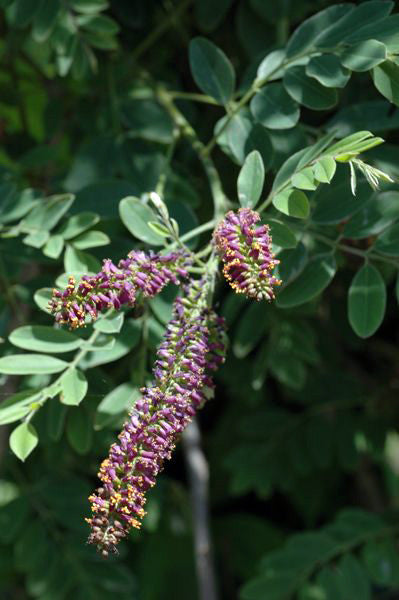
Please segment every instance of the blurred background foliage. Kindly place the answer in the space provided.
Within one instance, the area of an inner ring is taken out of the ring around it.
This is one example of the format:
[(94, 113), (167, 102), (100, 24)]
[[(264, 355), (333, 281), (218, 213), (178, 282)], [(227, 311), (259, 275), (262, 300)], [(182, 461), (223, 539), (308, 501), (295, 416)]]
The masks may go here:
[[(210, 189), (190, 136), (180, 139), (170, 163), (169, 151), (177, 134), (172, 116), (157, 99), (158, 89), (166, 89), (205, 145), (227, 115), (189, 60), (189, 41), (203, 35), (225, 51), (237, 75), (238, 98), (248, 91), (265, 56), (284, 45), (302, 20), (334, 3), (328, 0), (267, 2), (262, 0), (0, 0), (0, 350), (4, 360), (13, 355), (1, 374), (0, 589), (4, 600), (107, 599), (173, 600), (197, 598), (189, 491), (180, 447), (150, 497), (142, 531), (133, 533), (118, 555), (105, 563), (86, 542), (87, 496), (95, 486), (97, 470), (149, 370), (176, 292), (169, 288), (146, 307), (102, 320), (81, 332), (48, 331), (53, 319), (45, 312), (52, 285), (65, 286), (67, 273), (97, 272), (104, 257), (117, 260), (134, 247), (163, 242), (146, 224), (148, 214), (126, 198), (154, 190), (162, 174), (167, 173), (164, 198), (183, 235), (213, 217)], [(275, 304), (251, 304), (219, 285), (215, 306), (228, 319), (230, 354), (217, 379), (217, 394), (199, 417), (210, 468), (212, 531), (220, 597), (267, 600), (359, 600), (399, 598), (398, 511), (399, 505), (398, 361), (397, 302), (399, 186), (395, 183), (376, 193), (359, 178), (356, 198), (351, 196), (347, 165), (339, 165), (332, 184), (309, 189), (312, 217), (301, 222), (271, 209), (283, 283), (300, 285)], [(288, 127), (262, 122), (264, 97), (242, 110), (220, 136), (212, 154), (227, 196), (236, 203), (236, 180), (249, 149), (259, 150), (266, 170), (265, 192), (271, 189), (274, 176), (289, 157), (334, 129), (337, 139), (366, 128), (387, 141), (366, 153), (370, 163), (399, 178), (399, 111), (388, 100), (398, 103), (398, 12), (378, 30), (379, 12), (393, 3), (371, 2), (365, 26), (378, 24), (368, 37), (387, 43), (392, 62), (391, 91), (374, 84), (366, 70), (356, 69), (348, 86), (345, 68), (339, 67), (331, 86), (313, 65), (324, 91), (302, 101), (301, 118)], [(347, 291), (371, 247), (376, 260), (357, 287), (371, 286), (371, 315), (360, 321), (347, 312)], [(15, 448), (27, 462), (21, 462), (9, 451), (8, 438), (16, 422), (30, 415), (34, 427)], [(336, 252), (334, 272), (320, 283), (309, 258), (332, 250)], [(189, 242), (195, 250), (209, 240), (207, 232)], [(289, 98), (287, 117), (298, 110)], [(301, 272), (311, 285), (305, 296)], [(338, 86), (339, 103), (329, 101)]]

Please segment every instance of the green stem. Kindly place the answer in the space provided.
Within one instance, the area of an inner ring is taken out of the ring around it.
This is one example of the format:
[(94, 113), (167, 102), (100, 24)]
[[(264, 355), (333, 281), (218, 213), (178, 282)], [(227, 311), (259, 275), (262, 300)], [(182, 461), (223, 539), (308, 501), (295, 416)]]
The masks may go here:
[(170, 91), (169, 94), (172, 99), (180, 99), (192, 101), (209, 104), (211, 105), (220, 106), (218, 102), (211, 97), (207, 95), (196, 93), (192, 93), (180, 91)]
[[(87, 353), (91, 351), (91, 347), (92, 345), (101, 333), (100, 331), (95, 329), (89, 338), (84, 343), (82, 348), (77, 353), (75, 357), (65, 370), (59, 375), (57, 379), (48, 386), (42, 389), (38, 398), (36, 406), (27, 414), (23, 420), (25, 422), (29, 422), (40, 408), (44, 405), (49, 398), (53, 398), (60, 392), (61, 386), (61, 379), (67, 371), (77, 366), (81, 360), (85, 357)], [(104, 316), (108, 316), (113, 311), (108, 311)]]
[(333, 240), (311, 229), (309, 230), (314, 238), (332, 247), (343, 251), (344, 252), (361, 257), (365, 260), (373, 260), (383, 262), (392, 265), (399, 269), (399, 260), (391, 259), (388, 257), (382, 256), (370, 250), (362, 250), (342, 243), (337, 240)]
[(283, 47), (286, 43), (288, 39), (289, 33), (289, 21), (287, 17), (283, 17), (277, 21), (276, 26), (276, 33), (277, 43)]
[[(223, 124), (218, 131), (212, 138), (202, 151), (203, 156), (208, 156), (213, 149), (218, 139), (227, 128), (232, 118), (244, 107), (248, 104), (254, 95), (264, 87), (279, 70), (284, 69), (294, 62), (301, 58), (308, 56), (312, 56), (312, 54), (319, 53), (314, 50), (310, 51), (304, 52), (291, 57), (283, 62), (272, 70), (268, 75), (268, 76), (262, 79), (255, 79), (252, 85), (249, 89), (235, 105), (228, 114)], [(336, 48), (324, 49), (324, 51), (333, 52), (339, 48), (337, 46)]]
[(177, 142), (179, 138), (179, 131), (176, 129), (173, 133), (173, 139), (171, 143), (168, 148), (167, 152), (165, 156), (165, 160), (162, 171), (159, 177), (155, 192), (161, 197), (164, 195), (164, 191), (172, 158), (176, 147)]
[(167, 111), (181, 132), (190, 142), (194, 150), (197, 154), (202, 164), (207, 175), (213, 199), (215, 220), (221, 218), (227, 208), (227, 200), (223, 191), (221, 182), (217, 171), (210, 157), (206, 155), (204, 145), (199, 139), (195, 131), (184, 116), (175, 105), (168, 91), (164, 88), (158, 87), (156, 91), (157, 98)]

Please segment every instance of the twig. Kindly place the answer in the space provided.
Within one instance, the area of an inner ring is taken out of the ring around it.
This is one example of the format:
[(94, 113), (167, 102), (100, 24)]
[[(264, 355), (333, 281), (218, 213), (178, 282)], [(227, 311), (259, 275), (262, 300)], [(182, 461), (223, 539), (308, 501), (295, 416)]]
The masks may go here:
[(171, 26), (175, 26), (179, 19), (189, 7), (193, 0), (185, 0), (175, 7), (174, 10), (164, 17), (158, 27), (154, 28), (150, 34), (136, 47), (132, 54), (132, 59), (136, 61), (152, 46), (158, 41), (169, 28)]
[(195, 558), (200, 600), (217, 600), (218, 596), (212, 555), (211, 540), (209, 524), (208, 491), (209, 471), (207, 462), (201, 447), (201, 434), (197, 423), (194, 419), (184, 432), (182, 437), (184, 454), (186, 461), (190, 486), (193, 520), (194, 536)]
[(228, 201), (224, 193), (219, 175), (212, 160), (205, 151), (205, 146), (199, 139), (194, 129), (174, 103), (167, 90), (159, 86), (156, 90), (156, 95), (158, 100), (165, 108), (182, 134), (188, 139), (201, 162), (206, 173), (214, 202), (214, 215), (216, 220), (220, 218), (224, 213), (228, 206)]

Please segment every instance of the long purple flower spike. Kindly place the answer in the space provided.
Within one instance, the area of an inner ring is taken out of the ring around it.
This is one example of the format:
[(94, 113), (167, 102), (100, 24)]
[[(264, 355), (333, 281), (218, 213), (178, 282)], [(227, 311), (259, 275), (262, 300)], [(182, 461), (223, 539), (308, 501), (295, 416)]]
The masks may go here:
[(77, 284), (72, 276), (64, 292), (54, 289), (49, 305), (58, 323), (67, 324), (72, 328), (84, 326), (88, 316), (94, 321), (102, 310), (113, 307), (118, 310), (123, 304), (134, 305), (136, 296), (140, 292), (146, 297), (152, 297), (159, 293), (168, 282), (179, 284), (178, 277), (188, 277), (187, 267), (191, 264), (190, 256), (183, 251), (172, 252), (164, 255), (152, 253), (147, 254), (141, 251), (131, 251), (126, 259), (122, 259), (116, 267), (110, 259), (103, 260), (103, 269), (95, 275), (84, 275)]
[(142, 389), (142, 397), (134, 406), (119, 436), (119, 441), (112, 445), (108, 457), (102, 464), (98, 475), (103, 485), (89, 498), (94, 515), (87, 520), (92, 530), (88, 542), (96, 545), (104, 557), (115, 550), (119, 541), (126, 536), (132, 527), (139, 528), (145, 513), (146, 491), (153, 486), (165, 460), (170, 458), (179, 435), (211, 394), (213, 387), (211, 374), (225, 359), (224, 321), (206, 306), (206, 286), (193, 281), (186, 289), (185, 295), (175, 300), (173, 318), (168, 324), (164, 338), (157, 352), (157, 358), (153, 371), (154, 381), (151, 386)]
[(273, 286), (280, 285), (281, 281), (271, 273), (279, 261), (274, 259), (271, 247), (272, 243), (268, 225), (254, 226), (260, 219), (259, 214), (248, 208), (242, 208), (236, 213), (230, 210), (216, 229), (214, 235), (214, 243), (224, 264), (223, 273), (233, 289), (238, 293), (244, 293), (247, 297), (259, 300), (270, 300), (274, 298)]

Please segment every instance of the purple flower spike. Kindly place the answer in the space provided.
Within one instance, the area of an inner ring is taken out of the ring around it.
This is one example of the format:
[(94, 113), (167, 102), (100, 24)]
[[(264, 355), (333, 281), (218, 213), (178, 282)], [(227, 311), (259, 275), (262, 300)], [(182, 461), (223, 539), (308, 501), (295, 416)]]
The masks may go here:
[(111, 447), (109, 456), (102, 464), (98, 475), (103, 485), (89, 498), (93, 514), (87, 521), (92, 529), (88, 542), (95, 545), (104, 557), (115, 551), (119, 541), (126, 536), (132, 527), (139, 528), (145, 513), (146, 491), (154, 485), (165, 460), (170, 458), (180, 434), (209, 396), (213, 386), (211, 374), (223, 361), (225, 352), (224, 323), (215, 313), (206, 307), (206, 286), (193, 282), (186, 290), (184, 297), (178, 297), (175, 302), (173, 318), (169, 323), (163, 340), (157, 352), (157, 359), (153, 370), (154, 380), (151, 386), (142, 389), (142, 397), (136, 402), (116, 442)]
[(238, 293), (244, 293), (247, 297), (259, 300), (269, 300), (274, 299), (274, 293), (273, 286), (282, 284), (280, 280), (273, 276), (272, 271), (279, 261), (274, 259), (271, 247), (272, 243), (268, 225), (254, 226), (260, 219), (259, 214), (248, 208), (242, 208), (236, 213), (230, 210), (216, 229), (214, 235), (214, 242), (224, 264), (223, 273), (233, 289)]
[(85, 275), (78, 283), (70, 276), (66, 289), (62, 292), (55, 290), (49, 305), (58, 323), (67, 324), (72, 328), (85, 326), (87, 316), (93, 321), (102, 310), (113, 307), (117, 310), (124, 304), (134, 306), (137, 294), (141, 292), (146, 297), (152, 297), (159, 293), (168, 283), (179, 284), (179, 277), (185, 277), (189, 274), (186, 269), (191, 263), (189, 256), (183, 251), (172, 252), (164, 255), (152, 253), (147, 254), (141, 251), (132, 251), (126, 259), (121, 260), (117, 267), (108, 259), (104, 260), (102, 270), (94, 276)]

